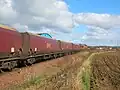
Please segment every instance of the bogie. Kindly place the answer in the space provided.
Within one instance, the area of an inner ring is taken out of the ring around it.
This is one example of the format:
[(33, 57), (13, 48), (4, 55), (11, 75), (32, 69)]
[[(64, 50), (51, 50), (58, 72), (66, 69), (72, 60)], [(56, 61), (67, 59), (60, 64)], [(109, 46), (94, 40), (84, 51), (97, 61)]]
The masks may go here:
[(2, 69), (4, 70), (13, 71), (11, 70), (17, 66), (17, 61), (10, 61), (8, 62), (2, 62)]

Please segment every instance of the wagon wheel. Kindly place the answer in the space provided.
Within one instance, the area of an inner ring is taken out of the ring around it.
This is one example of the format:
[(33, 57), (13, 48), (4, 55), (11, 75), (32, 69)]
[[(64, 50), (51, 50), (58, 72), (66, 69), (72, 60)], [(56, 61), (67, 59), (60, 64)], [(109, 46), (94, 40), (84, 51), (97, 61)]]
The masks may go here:
[(12, 71), (13, 67), (14, 68), (11, 62), (8, 63), (8, 69), (7, 67), (8, 71)]
[(10, 66), (8, 67), (8, 71), (12, 71), (13, 68)]
[(0, 73), (4, 72), (1, 68), (0, 70)]
[(27, 61), (25, 61), (27, 60), (23, 61), (24, 65), (27, 66)]
[(56, 54), (54, 54), (54, 58), (57, 58)]
[(31, 65), (36, 62), (35, 58), (31, 58), (27, 59), (27, 65)]

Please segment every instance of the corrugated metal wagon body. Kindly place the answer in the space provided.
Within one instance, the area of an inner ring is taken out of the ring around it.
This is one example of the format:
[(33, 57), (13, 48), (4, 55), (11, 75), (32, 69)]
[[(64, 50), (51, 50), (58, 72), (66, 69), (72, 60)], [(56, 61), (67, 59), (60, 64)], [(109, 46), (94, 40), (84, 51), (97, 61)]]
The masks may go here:
[(80, 50), (80, 45), (73, 44), (73, 50)]
[(61, 41), (59, 41), (60, 45), (62, 51), (67, 51), (72, 50), (72, 43), (65, 42)]
[(22, 48), (21, 44), (22, 46), (21, 34), (19, 32), (12, 30), (7, 29), (0, 27), (0, 54), (1, 58), (3, 56), (5, 56), (13, 52), (17, 52), (20, 48)]
[(25, 32), (23, 36), (24, 40), (23, 42), (27, 42), (29, 44), (25, 45), (27, 43), (23, 44), (23, 49), (24, 53), (26, 53), (30, 51), (40, 53), (48, 53), (60, 51), (59, 42), (58, 44), (57, 40), (49, 39), (50, 38), (40, 37), (40, 36), (27, 33), (25, 35)]
[(33, 51), (37, 51), (41, 53), (47, 53), (60, 51), (59, 45), (56, 40), (46, 38), (38, 36), (32, 35), (30, 35), (30, 47)]
[(39, 35), (36, 35), (26, 32), (21, 33), (17, 31), (13, 28), (12, 28), (5, 26), (1, 26), (0, 24), (0, 71), (6, 69), (10, 71), (14, 68), (17, 67), (25, 66), (27, 65), (31, 65), (35, 63), (40, 61), (41, 60), (46, 60), (56, 58), (67, 55), (70, 55), (75, 53), (79, 51), (81, 47), (82, 46), (78, 45), (68, 42), (64, 42), (59, 40), (55, 40), (50, 37), (51, 38), (45, 37), (43, 37)]

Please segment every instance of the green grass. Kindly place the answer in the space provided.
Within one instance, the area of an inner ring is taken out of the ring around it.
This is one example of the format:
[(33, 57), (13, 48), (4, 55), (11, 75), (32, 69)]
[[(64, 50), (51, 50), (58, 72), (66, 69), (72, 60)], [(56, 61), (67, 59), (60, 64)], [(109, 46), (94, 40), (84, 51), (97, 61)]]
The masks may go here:
[(86, 71), (84, 71), (82, 75), (82, 79), (83, 89), (86, 90), (90, 90), (90, 73), (87, 69)]
[(90, 85), (91, 71), (91, 63), (93, 58), (96, 54), (97, 53), (92, 53), (85, 61), (82, 66), (82, 70), (81, 68), (80, 71), (78, 75), (79, 78), (77, 79), (79, 79), (80, 87), (82, 87), (82, 90), (90, 90)]
[(31, 78), (31, 80), (29, 82), (30, 85), (34, 85), (38, 84), (42, 81), (42, 77), (38, 76), (39, 77), (35, 77)]
[(94, 59), (95, 58), (99, 55), (109, 53), (107, 52), (101, 52), (97, 53), (92, 53), (90, 57), (86, 60), (87, 62), (87, 64), (83, 65), (84, 69), (83, 71), (82, 69), (81, 78), (83, 89), (84, 90), (90, 90), (90, 85), (91, 73), (92, 73), (91, 70), (91, 64)]

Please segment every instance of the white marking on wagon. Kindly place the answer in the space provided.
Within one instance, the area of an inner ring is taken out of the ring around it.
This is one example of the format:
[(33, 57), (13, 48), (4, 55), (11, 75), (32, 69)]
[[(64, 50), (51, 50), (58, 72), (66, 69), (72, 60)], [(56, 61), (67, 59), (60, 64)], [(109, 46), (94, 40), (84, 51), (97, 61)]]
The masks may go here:
[(51, 44), (49, 43), (47, 43), (47, 48), (51, 48)]
[(11, 52), (15, 52), (15, 48), (13, 46), (11, 49)]
[(35, 51), (37, 51), (37, 48), (35, 48)]

